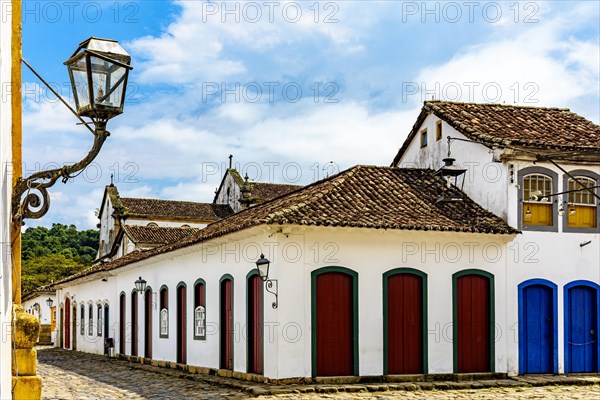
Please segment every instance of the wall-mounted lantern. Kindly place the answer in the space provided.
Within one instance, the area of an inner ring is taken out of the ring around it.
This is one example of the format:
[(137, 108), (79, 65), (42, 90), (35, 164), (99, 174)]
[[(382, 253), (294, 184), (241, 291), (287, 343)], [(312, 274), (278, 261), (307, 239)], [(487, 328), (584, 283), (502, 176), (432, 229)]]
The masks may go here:
[(140, 295), (144, 293), (146, 289), (147, 284), (146, 280), (142, 279), (141, 276), (140, 276), (138, 280), (135, 281), (135, 288), (136, 290)]
[(278, 309), (278, 281), (273, 279), (268, 278), (269, 273), (270, 261), (265, 258), (264, 254), (261, 254), (260, 258), (256, 262), (256, 268), (261, 279), (265, 284), (265, 290), (275, 296), (275, 300), (272, 304), (273, 309)]
[[(75, 52), (65, 63), (69, 72), (76, 110), (49, 84), (24, 59), (23, 62), (40, 80), (79, 120), (83, 126), (93, 134), (94, 140), (92, 147), (86, 156), (78, 162), (53, 169), (36, 172), (26, 178), (19, 178), (13, 188), (12, 201), (12, 217), (14, 222), (20, 225), (24, 224), (23, 220), (28, 218), (37, 219), (45, 215), (49, 209), (50, 201), (48, 190), (60, 179), (65, 183), (87, 167), (96, 157), (110, 134), (106, 129), (108, 120), (122, 113), (125, 99), (128, 76), (131, 69), (131, 57), (116, 41), (91, 37), (80, 44)], [(92, 121), (85, 121), (84, 116)]]
[(48, 298), (46, 301), (46, 305), (47, 304), (49, 308), (52, 308), (53, 304), (53, 300), (52, 298)]

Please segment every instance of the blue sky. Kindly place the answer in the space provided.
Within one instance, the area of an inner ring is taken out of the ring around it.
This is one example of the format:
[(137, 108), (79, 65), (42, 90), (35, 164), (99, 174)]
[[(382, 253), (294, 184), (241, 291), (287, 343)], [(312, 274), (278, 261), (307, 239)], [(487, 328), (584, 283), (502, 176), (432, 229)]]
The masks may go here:
[[(52, 189), (52, 206), (45, 219), (28, 223), (49, 225), (53, 222), (73, 223), (82, 228), (93, 227), (97, 221), (94, 215), (111, 172), (122, 195), (210, 202), (231, 153), (238, 168), (256, 180), (284, 183), (309, 183), (333, 171), (357, 164), (389, 164), (412, 126), (424, 99), (435, 99), (567, 107), (597, 123), (600, 118), (600, 7), (598, 2), (515, 1), (505, 2), (294, 1), (257, 2), (149, 1), (24, 1), (24, 57), (48, 80), (61, 87), (68, 98), (66, 60), (81, 41), (92, 35), (118, 39), (134, 58), (126, 112), (108, 123), (112, 134), (94, 165), (77, 179)], [(91, 138), (66, 109), (37, 85), (34, 76), (25, 72), (24, 157), (27, 172), (50, 164), (79, 161), (90, 147)]]

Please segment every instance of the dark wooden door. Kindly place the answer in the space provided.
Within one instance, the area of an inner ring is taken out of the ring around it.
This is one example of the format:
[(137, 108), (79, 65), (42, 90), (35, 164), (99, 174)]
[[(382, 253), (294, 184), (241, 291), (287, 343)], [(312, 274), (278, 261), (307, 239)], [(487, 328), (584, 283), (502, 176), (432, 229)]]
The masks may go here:
[(109, 338), (109, 325), (110, 327), (109, 320), (109, 305), (105, 305), (104, 308), (104, 322), (103, 320), (104, 327), (103, 325), (104, 338)]
[(182, 364), (186, 364), (186, 352), (187, 354), (186, 345), (187, 332), (186, 327), (186, 286), (179, 286), (177, 289), (177, 362)]
[(64, 346), (64, 325), (65, 327), (64, 320), (64, 310), (61, 306), (60, 311), (60, 318), (59, 325), (60, 323), (60, 328), (59, 341), (60, 339), (59, 345), (62, 349)]
[(569, 353), (569, 365), (567, 365), (567, 372), (580, 373), (589, 373), (598, 372), (598, 335), (596, 331), (597, 327), (598, 312), (597, 307), (597, 291), (588, 286), (574, 286), (568, 290), (569, 302), (569, 320), (567, 320), (569, 332), (569, 342), (566, 349)]
[(476, 372), (490, 372), (490, 281), (486, 276), (476, 275), (466, 275), (458, 278), (457, 285), (456, 313), (457, 335), (457, 372), (461, 373)]
[(64, 332), (65, 330), (64, 337), (64, 346), (65, 350), (70, 348), (71, 326), (71, 306), (70, 299), (67, 297), (65, 301)]
[(264, 373), (263, 368), (263, 283), (259, 275), (254, 275), (248, 278), (248, 299), (247, 303), (248, 309), (248, 372), (262, 375)]
[(144, 321), (145, 325), (144, 332), (144, 357), (150, 359), (152, 358), (152, 298), (152, 294), (151, 290), (146, 290), (144, 298)]
[(524, 320), (520, 325), (524, 331), (522, 336), (524, 339), (520, 345), (519, 357), (523, 358), (522, 364), (524, 369), (521, 373), (553, 373), (554, 347), (554, 336), (553, 329), (554, 325), (553, 316), (553, 296), (551, 287), (543, 285), (532, 285), (527, 287), (523, 290), (522, 305), (523, 308), (522, 313)]
[(119, 318), (119, 353), (125, 355), (126, 329), (126, 301), (125, 294), (121, 294), (120, 299), (119, 309), (120, 313)]
[(131, 295), (131, 356), (138, 356), (138, 312), (137, 291), (133, 291)]
[(233, 341), (234, 337), (233, 322), (233, 299), (232, 282), (230, 279), (226, 279), (221, 282), (220, 289), (220, 354), (220, 368), (232, 370), (233, 368)]
[(414, 374), (423, 373), (423, 285), (422, 278), (413, 274), (401, 273), (388, 277), (387, 294), (387, 344), (388, 374)]
[(353, 332), (353, 277), (341, 272), (329, 272), (318, 275), (316, 279), (316, 376), (341, 376), (354, 375)]
[(76, 350), (77, 348), (77, 307), (74, 305), (72, 309), (72, 322), (71, 326), (72, 330), (72, 334), (71, 338), (72, 342), (72, 350)]

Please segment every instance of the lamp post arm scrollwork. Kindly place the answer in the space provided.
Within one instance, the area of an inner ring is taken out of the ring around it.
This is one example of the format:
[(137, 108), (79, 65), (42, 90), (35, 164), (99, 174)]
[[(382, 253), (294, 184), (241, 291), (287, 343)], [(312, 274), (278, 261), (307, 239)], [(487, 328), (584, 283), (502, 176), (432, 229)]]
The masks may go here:
[(24, 179), (19, 179), (13, 189), (12, 200), (12, 217), (14, 222), (18, 222), (22, 224), (22, 219), (38, 219), (44, 216), (48, 211), (50, 204), (48, 189), (54, 185), (59, 178), (65, 183), (76, 174), (86, 168), (96, 157), (99, 153), (105, 141), (110, 134), (106, 129), (106, 121), (96, 122), (96, 126), (94, 130), (94, 141), (91, 149), (84, 159), (74, 164), (64, 166), (60, 168), (37, 172)]

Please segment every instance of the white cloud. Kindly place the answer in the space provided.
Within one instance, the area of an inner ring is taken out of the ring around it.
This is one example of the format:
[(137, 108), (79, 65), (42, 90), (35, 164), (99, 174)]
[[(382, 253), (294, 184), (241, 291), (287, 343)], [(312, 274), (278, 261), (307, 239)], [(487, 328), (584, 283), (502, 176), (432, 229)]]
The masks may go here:
[(544, 106), (568, 106), (587, 96), (592, 96), (596, 99), (588, 110), (584, 110), (588, 118), (598, 119), (598, 88), (600, 84), (600, 54), (598, 50), (598, 35), (587, 40), (574, 38), (571, 34), (572, 24), (567, 24), (568, 20), (579, 19), (590, 20), (590, 16), (582, 16), (585, 5), (530, 26), (513, 34), (508, 31), (498, 30), (492, 38), (482, 43), (468, 47), (450, 59), (440, 64), (426, 67), (421, 70), (415, 81), (421, 89), (425, 88), (430, 92), (413, 98), (419, 101), (434, 94), (437, 99), (463, 101), (490, 102)]

